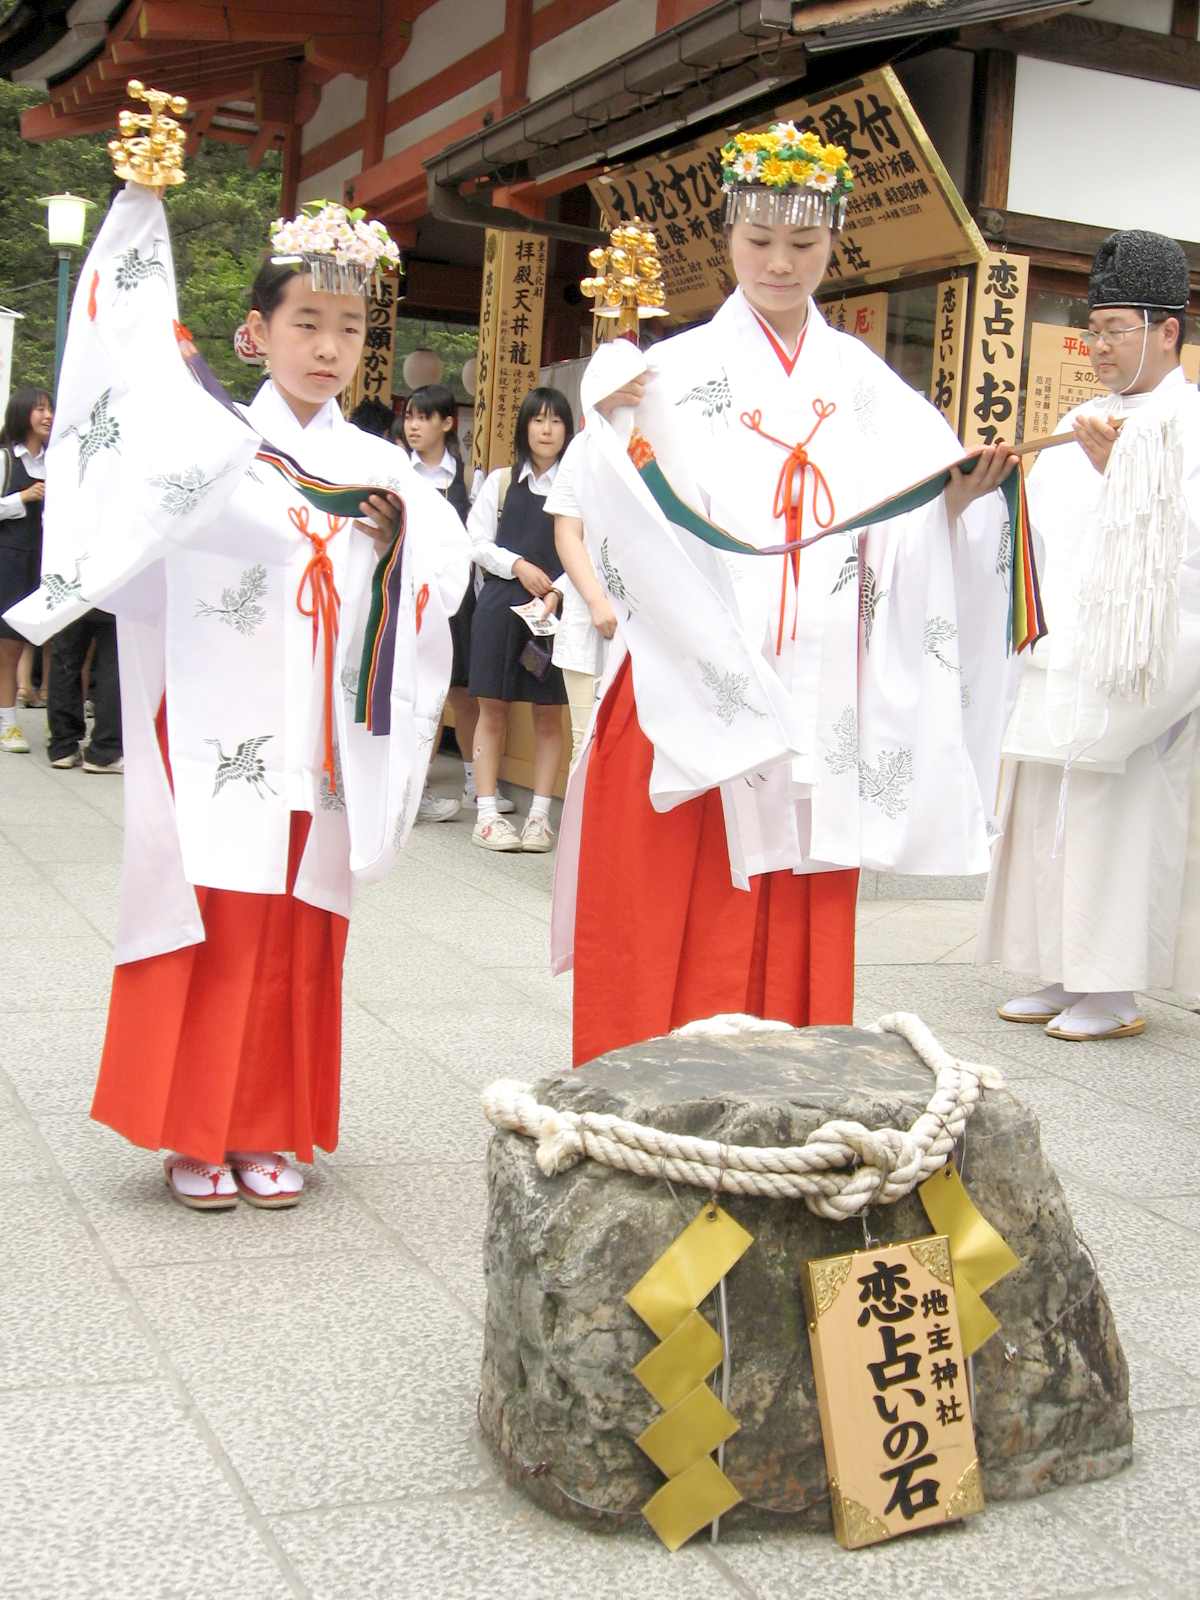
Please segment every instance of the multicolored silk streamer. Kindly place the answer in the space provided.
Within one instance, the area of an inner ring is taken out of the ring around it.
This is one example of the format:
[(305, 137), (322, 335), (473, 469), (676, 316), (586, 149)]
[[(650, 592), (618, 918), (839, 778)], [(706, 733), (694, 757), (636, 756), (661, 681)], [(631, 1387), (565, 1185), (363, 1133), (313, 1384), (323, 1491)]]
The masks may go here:
[[(731, 554), (757, 556), (790, 555), (833, 535), (846, 533), (917, 510), (939, 496), (950, 482), (950, 468), (943, 469), (852, 517), (799, 540), (759, 548), (739, 539), (705, 519), (682, 501), (666, 478), (646, 438), (635, 431), (628, 448), (632, 461), (666, 519), (711, 547)], [(1008, 512), (1011, 566), (1008, 646), (1010, 653), (1035, 645), (1046, 633), (1028, 515), (1022, 466), (1019, 462), (1002, 484)], [(955, 464), (964, 474), (973, 471), (979, 458), (971, 454)]]
[(662, 1341), (633, 1370), (636, 1377), (665, 1411), (641, 1433), (637, 1443), (669, 1480), (643, 1507), (643, 1514), (663, 1543), (673, 1552), (703, 1527), (729, 1511), (742, 1497), (712, 1457), (712, 1452), (735, 1432), (740, 1425), (704, 1381), (724, 1358), (723, 1340), (696, 1309), (748, 1249), (754, 1238), (714, 1203), (709, 1203), (674, 1241), (626, 1296), (627, 1303)]
[(919, 1186), (917, 1193), (935, 1231), (949, 1238), (963, 1349), (967, 1357), (975, 1353), (1001, 1326), (983, 1300), (981, 1295), (1022, 1264), (1003, 1238), (975, 1207), (961, 1181), (956, 1167), (952, 1161)]
[(390, 731), (391, 702), (390, 698), (397, 625), (401, 603), (403, 576), (404, 514), (402, 509), (399, 535), (388, 554), (379, 561), (372, 579), (371, 602), (365, 630), (356, 701), (355, 720), (376, 736), (386, 736)]

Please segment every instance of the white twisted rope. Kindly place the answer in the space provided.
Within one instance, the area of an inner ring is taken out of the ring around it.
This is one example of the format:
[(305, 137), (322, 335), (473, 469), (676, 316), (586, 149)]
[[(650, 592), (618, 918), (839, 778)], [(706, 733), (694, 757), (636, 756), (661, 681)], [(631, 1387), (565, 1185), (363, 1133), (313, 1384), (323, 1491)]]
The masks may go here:
[[(484, 1114), (494, 1126), (538, 1140), (536, 1163), (547, 1177), (566, 1171), (585, 1157), (646, 1178), (664, 1178), (717, 1192), (802, 1200), (815, 1215), (841, 1221), (876, 1205), (895, 1203), (945, 1165), (984, 1089), (1002, 1087), (1003, 1077), (992, 1068), (960, 1061), (944, 1049), (916, 1014), (893, 1012), (866, 1030), (904, 1037), (937, 1080), (930, 1101), (908, 1130), (869, 1129), (857, 1122), (833, 1119), (814, 1130), (800, 1147), (735, 1146), (637, 1124), (611, 1114), (563, 1112), (536, 1102), (528, 1084), (500, 1079), (483, 1091)], [(788, 1029), (788, 1025), (754, 1018), (723, 1015), (676, 1030), (679, 1037)]]

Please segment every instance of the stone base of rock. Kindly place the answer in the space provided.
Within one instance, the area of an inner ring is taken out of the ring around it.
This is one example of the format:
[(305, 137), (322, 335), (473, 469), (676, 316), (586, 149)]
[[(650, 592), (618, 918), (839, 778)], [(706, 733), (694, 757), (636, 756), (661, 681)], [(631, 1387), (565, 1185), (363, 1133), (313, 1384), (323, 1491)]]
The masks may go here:
[[(655, 1341), (622, 1298), (704, 1203), (700, 1191), (637, 1178), (586, 1162), (553, 1179), (539, 1173), (531, 1140), (504, 1132), (491, 1140), (485, 1262), (488, 1294), (480, 1411), (481, 1428), (511, 1482), (554, 1514), (607, 1530), (640, 1519), (640, 1508), (664, 1481), (634, 1442), (659, 1411), (631, 1372)], [(989, 1092), (968, 1123), (963, 1174), (974, 1202), (1003, 1235), (1023, 1263), (986, 1296), (1002, 1327), (974, 1358), (976, 1431), (986, 1499), (999, 1502), (1108, 1476), (1132, 1459), (1127, 1367), (1096, 1266), (1075, 1231), (1063, 1192), (1041, 1151), (1037, 1119), (1010, 1092)], [(819, 1026), (790, 1033), (648, 1041), (536, 1086), (540, 1101), (563, 1109), (609, 1112), (666, 1129), (744, 1145), (795, 1145), (833, 1115), (873, 1127), (909, 1127), (928, 1099), (933, 1079), (905, 1040), (849, 1028)], [(721, 1525), (829, 1527), (829, 1499), (801, 1285), (803, 1263), (863, 1247), (862, 1224), (824, 1222), (798, 1202), (724, 1197), (721, 1203), (756, 1239), (726, 1281), (733, 1365), (730, 1407), (741, 1426), (726, 1448), (725, 1470), (745, 1499)], [(871, 1236), (895, 1242), (931, 1232), (917, 1197), (869, 1213)]]

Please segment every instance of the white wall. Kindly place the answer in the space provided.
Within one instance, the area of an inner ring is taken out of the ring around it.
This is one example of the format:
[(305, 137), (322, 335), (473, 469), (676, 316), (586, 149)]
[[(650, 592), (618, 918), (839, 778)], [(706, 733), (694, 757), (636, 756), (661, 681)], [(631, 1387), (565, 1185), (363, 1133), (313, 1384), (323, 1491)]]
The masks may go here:
[(1110, 229), (1142, 227), (1194, 242), (1200, 241), (1200, 188), (1195, 179), (1196, 152), (1200, 149), (1200, 91), (1020, 57), (1017, 66), (1012, 156), (1007, 209)]
[(438, 0), (416, 19), (408, 47), (389, 75), (389, 100), (417, 87), (426, 80), (503, 33), (505, 16), (505, 0)]
[(1171, 30), (1172, 0), (1092, 0), (1091, 4), (1082, 7), (1077, 14), (1080, 18), (1119, 23), (1147, 31), (1169, 34)]
[(341, 201), (343, 197), (343, 187), (346, 182), (358, 176), (361, 170), (361, 152), (356, 151), (348, 158), (301, 181), (298, 188), (298, 203), (302, 205), (309, 200), (322, 199)]
[(654, 0), (618, 0), (605, 9), (534, 50), (531, 54), (527, 94), (531, 100), (535, 100), (613, 59), (654, 36), (657, 8)]
[(500, 75), (496, 72), (461, 94), (445, 101), (434, 109), (399, 126), (386, 136), (383, 148), (385, 157), (396, 154), (469, 113), (487, 105), (500, 95)]
[(339, 74), (323, 86), (319, 106), (311, 119), (303, 126), (301, 148), (307, 151), (360, 120), (365, 113), (366, 97), (365, 80), (346, 74)]

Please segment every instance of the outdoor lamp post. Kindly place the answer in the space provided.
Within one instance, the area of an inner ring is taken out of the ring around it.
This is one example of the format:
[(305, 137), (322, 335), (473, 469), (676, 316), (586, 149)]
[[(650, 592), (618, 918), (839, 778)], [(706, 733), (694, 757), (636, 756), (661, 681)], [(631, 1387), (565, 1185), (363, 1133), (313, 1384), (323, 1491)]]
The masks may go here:
[(41, 198), (39, 202), (47, 207), (47, 232), (50, 245), (58, 251), (58, 282), (56, 322), (54, 386), (57, 390), (67, 326), (70, 248), (82, 245), (86, 222), (86, 212), (92, 202), (82, 197), (66, 193)]

